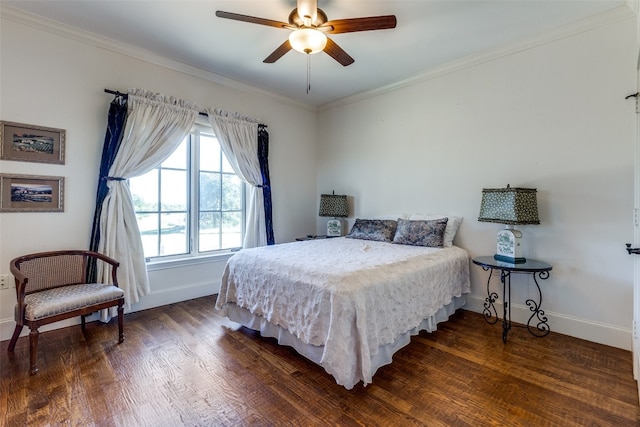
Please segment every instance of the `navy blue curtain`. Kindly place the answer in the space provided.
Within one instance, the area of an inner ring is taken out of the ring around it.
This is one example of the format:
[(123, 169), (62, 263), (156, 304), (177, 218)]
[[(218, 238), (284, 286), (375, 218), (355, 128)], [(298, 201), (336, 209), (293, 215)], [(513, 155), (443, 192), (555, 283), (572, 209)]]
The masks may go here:
[[(111, 103), (108, 115), (108, 119), (102, 154), (97, 191), (93, 223), (90, 244), (90, 250), (97, 251), (100, 238), (100, 233), (99, 224), (103, 203), (108, 191), (107, 183), (109, 171), (113, 163), (123, 138), (123, 132), (127, 116), (127, 94), (117, 95)], [(88, 275), (87, 279), (89, 283), (95, 282), (97, 275), (95, 261), (88, 265)]]
[(271, 245), (275, 244), (273, 229), (272, 210), (272, 202), (270, 182), (268, 162), (269, 139), (269, 135), (266, 129), (266, 125), (259, 124), (258, 129), (258, 154), (263, 184), (262, 184), (264, 204), (266, 227), (266, 232), (267, 244)]

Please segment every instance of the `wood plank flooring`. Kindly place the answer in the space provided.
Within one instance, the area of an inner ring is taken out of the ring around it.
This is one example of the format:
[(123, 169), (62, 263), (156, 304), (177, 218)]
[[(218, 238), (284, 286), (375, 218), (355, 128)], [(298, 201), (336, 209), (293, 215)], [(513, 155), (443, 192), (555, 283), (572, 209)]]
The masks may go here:
[(330, 375), (289, 348), (281, 346), (220, 316), (213, 308), (215, 297), (206, 297), (125, 315), (125, 343), (117, 345), (117, 324), (88, 323), (84, 336), (79, 326), (41, 333), (38, 375), (28, 376), (28, 337), (20, 338), (13, 356), (7, 354), (7, 340), (0, 347), (1, 373), (0, 426), (385, 426), (640, 426), (640, 411), (630, 352), (554, 333), (542, 339), (531, 336), (524, 328), (512, 328), (507, 345), (502, 344), (500, 324), (488, 325), (479, 314), (461, 310), (432, 334), (422, 333), (396, 354), (392, 364), (379, 369), (370, 385), (347, 390), (337, 385)]

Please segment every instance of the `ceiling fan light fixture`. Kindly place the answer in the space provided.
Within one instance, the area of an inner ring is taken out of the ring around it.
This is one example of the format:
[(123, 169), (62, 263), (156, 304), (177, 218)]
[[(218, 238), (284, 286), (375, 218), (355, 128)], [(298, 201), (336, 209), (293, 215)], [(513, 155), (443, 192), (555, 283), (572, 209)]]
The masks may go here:
[(322, 32), (312, 28), (301, 28), (290, 33), (289, 37), (289, 41), (293, 49), (299, 52), (309, 54), (314, 54), (323, 51), (327, 43), (327, 36)]

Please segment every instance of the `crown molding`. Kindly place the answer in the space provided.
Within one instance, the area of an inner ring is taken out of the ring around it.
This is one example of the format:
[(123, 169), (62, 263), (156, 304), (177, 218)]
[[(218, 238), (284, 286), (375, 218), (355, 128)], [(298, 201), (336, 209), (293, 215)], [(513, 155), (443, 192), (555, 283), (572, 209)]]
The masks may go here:
[(627, 0), (627, 4), (595, 16), (580, 20), (556, 30), (548, 32), (543, 35), (511, 44), (507, 46), (470, 55), (461, 59), (434, 68), (394, 83), (378, 88), (366, 91), (325, 104), (319, 107), (319, 112), (361, 101), (445, 75), (509, 56), (534, 48), (570, 37), (592, 30), (617, 23), (627, 19), (637, 18), (629, 2), (637, 5), (640, 0)]
[(86, 44), (166, 68), (206, 80), (230, 88), (253, 94), (270, 97), (284, 104), (314, 112), (318, 112), (316, 107), (301, 103), (276, 93), (243, 83), (234, 79), (158, 55), (151, 51), (143, 49), (83, 30), (16, 9), (9, 6), (0, 4), (0, 18)]

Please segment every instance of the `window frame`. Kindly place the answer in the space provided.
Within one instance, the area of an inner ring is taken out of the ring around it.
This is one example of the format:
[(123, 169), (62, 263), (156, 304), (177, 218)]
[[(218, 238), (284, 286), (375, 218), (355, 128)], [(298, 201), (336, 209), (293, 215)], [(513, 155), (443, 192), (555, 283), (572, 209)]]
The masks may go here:
[[(199, 221), (200, 211), (200, 175), (201, 171), (199, 167), (200, 153), (200, 139), (201, 135), (211, 136), (218, 139), (209, 123), (196, 122), (185, 138), (189, 138), (186, 149), (188, 158), (186, 163), (188, 192), (186, 213), (189, 226), (187, 228), (187, 252), (179, 254), (151, 256), (145, 256), (145, 260), (149, 270), (165, 268), (172, 266), (191, 265), (218, 259), (227, 259), (241, 249), (246, 227), (246, 213), (248, 190), (247, 184), (236, 173), (241, 185), (241, 243), (239, 247), (203, 251), (199, 251), (200, 235)], [(160, 185), (161, 181), (159, 173), (158, 178), (158, 193), (162, 191)], [(223, 165), (224, 154), (220, 146), (221, 161)], [(220, 175), (231, 174), (223, 171), (221, 166)], [(160, 205), (157, 212), (162, 213)], [(134, 211), (136, 216), (141, 212)], [(152, 170), (158, 170), (159, 165)]]

